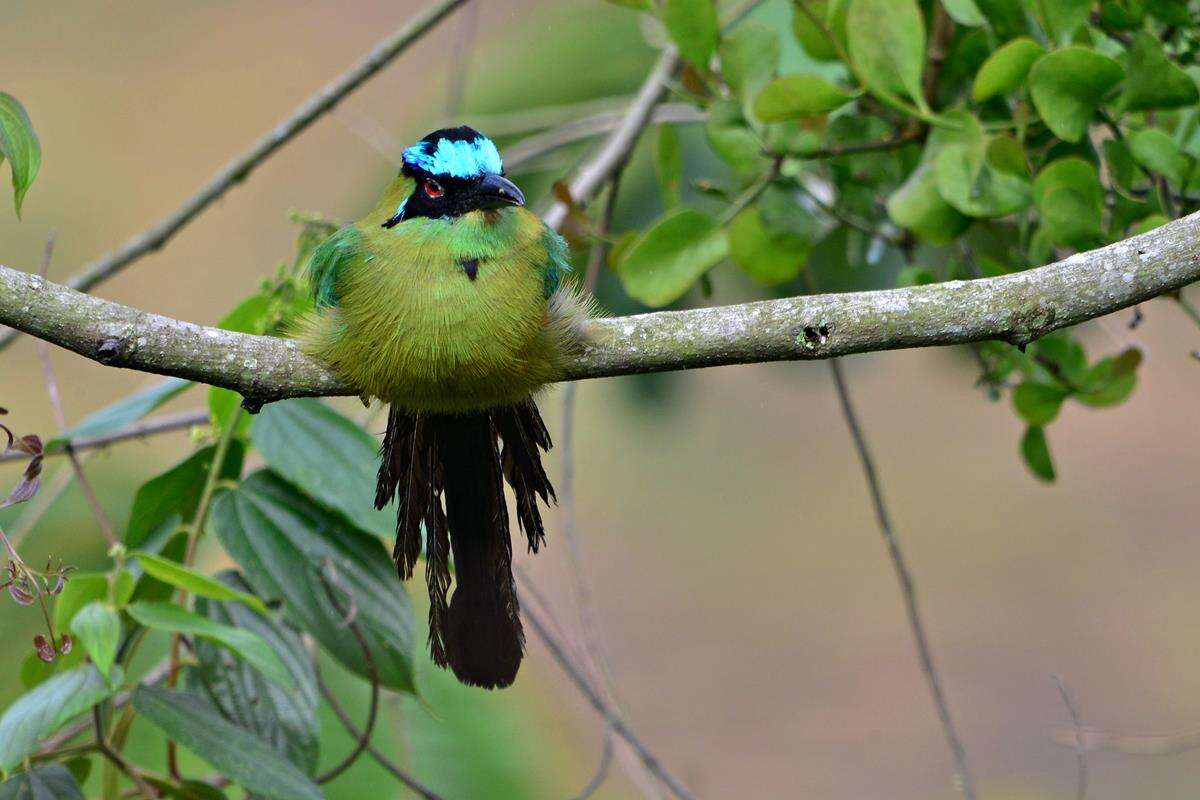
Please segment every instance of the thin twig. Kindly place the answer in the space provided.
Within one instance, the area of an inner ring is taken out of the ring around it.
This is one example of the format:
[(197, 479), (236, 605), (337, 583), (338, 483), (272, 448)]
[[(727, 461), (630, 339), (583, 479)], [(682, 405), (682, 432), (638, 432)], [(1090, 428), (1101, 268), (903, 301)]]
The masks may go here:
[(155, 800), (157, 794), (144, 779), (138, 769), (131, 764), (118, 752), (108, 744), (103, 727), (99, 703), (92, 708), (92, 719), (96, 737), (96, 746), (100, 753), (122, 772), (126, 774), (134, 783), (142, 795), (149, 800)]
[(600, 693), (589, 681), (583, 668), (570, 658), (564, 646), (550, 630), (544, 619), (521, 596), (526, 593), (518, 585), (518, 595), (521, 602), (523, 614), (554, 659), (564, 671), (591, 706), (608, 721), (614, 733), (631, 746), (648, 769), (680, 800), (694, 800), (694, 796), (640, 740), (604, 700)]
[[(101, 505), (97, 494), (86, 474), (81, 461), (69, 442), (63, 448), (93, 516), (109, 547), (114, 546), (118, 541), (111, 521)], [(39, 339), (35, 345), (42, 370), (44, 381), (59, 432), (64, 434), (69, 428), (55, 372), (53, 367), (48, 343)], [(44, 279), (47, 275), (57, 235), (52, 231), (47, 238), (39, 274)]]
[[(176, 210), (142, 233), (130, 239), (119, 249), (92, 262), (66, 281), (66, 285), (81, 291), (87, 291), (144, 256), (161, 248), (179, 231), (233, 187), (245, 180), (255, 168), (333, 107), (345, 97), (381, 70), (448, 15), (469, 0), (438, 0), (388, 37), (348, 70), (307, 100), (246, 152), (230, 163)], [(15, 329), (0, 333), (0, 351), (20, 335)]]
[[(187, 429), (203, 424), (209, 420), (209, 413), (207, 409), (199, 409), (190, 411), (175, 413), (133, 423), (126, 427), (109, 433), (93, 437), (83, 437), (55, 446), (49, 443), (44, 455), (48, 457), (65, 454), (68, 446), (77, 454), (82, 451), (101, 448), (131, 439), (147, 438), (158, 434)], [(6, 461), (26, 458), (25, 454), (15, 453), (0, 454), (0, 464)]]
[[(368, 743), (365, 751), (382, 767), (413, 792), (426, 800), (445, 800), (441, 796), (421, 783), (379, 751), (375, 746)], [(321, 694), (350, 736), (360, 741), (363, 735), (325, 682), (318, 665), (314, 659), (317, 684)]]
[[(328, 561), (317, 573), (318, 577), (331, 604), (355, 638), (362, 652), (369, 679), (371, 690), (367, 720), (361, 733), (355, 736), (356, 743), (349, 753), (337, 764), (316, 778), (317, 784), (323, 784), (333, 780), (354, 764), (363, 753), (369, 748), (377, 720), (380, 694), (380, 682), (377, 665), (367, 640), (360, 627), (355, 621), (356, 609), (346, 610), (334, 594), (332, 583), (336, 583), (336, 575), (333, 571), (332, 561)], [(331, 574), (325, 575), (327, 569)]]
[(614, 751), (614, 735), (611, 726), (606, 728), (604, 736), (603, 745), (600, 761), (595, 772), (580, 794), (576, 796), (575, 800), (587, 800), (593, 796), (605, 782), (610, 769)]
[(829, 364), (845, 421), (849, 429), (863, 469), (881, 533), (885, 541), (897, 577), (900, 583), (911, 631), (928, 687), (933, 699), (943, 732), (954, 758), (959, 787), (967, 800), (974, 800), (976, 796), (973, 782), (968, 766), (965, 748), (954, 726), (918, 608), (913, 579), (894, 532), (876, 469), (865, 436), (855, 413), (839, 359), (830, 359)]
[(1071, 693), (1060, 676), (1056, 674), (1051, 676), (1057, 687), (1064, 704), (1068, 712), (1074, 733), (1077, 763), (1076, 800), (1086, 800), (1088, 781), (1088, 769), (1087, 752), (1078, 707)]

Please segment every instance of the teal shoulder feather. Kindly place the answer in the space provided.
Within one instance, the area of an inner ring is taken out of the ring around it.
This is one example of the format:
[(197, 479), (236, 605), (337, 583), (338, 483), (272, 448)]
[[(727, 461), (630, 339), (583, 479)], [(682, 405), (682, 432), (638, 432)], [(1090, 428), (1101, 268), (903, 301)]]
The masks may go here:
[(361, 251), (361, 233), (356, 227), (346, 227), (337, 231), (315, 248), (310, 258), (307, 271), (313, 298), (317, 308), (335, 306), (339, 304), (338, 283), (345, 271), (350, 260)]
[(543, 242), (548, 255), (544, 276), (544, 292), (547, 299), (559, 288), (564, 273), (570, 271), (570, 267), (567, 243), (564, 238), (546, 226), (543, 232)]

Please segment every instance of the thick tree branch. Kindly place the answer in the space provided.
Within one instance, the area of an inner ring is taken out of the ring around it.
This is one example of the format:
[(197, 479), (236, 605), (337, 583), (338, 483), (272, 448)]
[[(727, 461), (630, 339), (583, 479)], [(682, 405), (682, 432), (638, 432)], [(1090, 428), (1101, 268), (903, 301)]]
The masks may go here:
[[(85, 292), (120, 271), (136, 260), (163, 247), (174, 235), (233, 187), (241, 182), (266, 159), (336, 105), (341, 100), (377, 73), (467, 0), (437, 0), (374, 48), (349, 69), (308, 99), (244, 153), (232, 161), (178, 208), (150, 228), (130, 239), (118, 249), (88, 264), (66, 281), (66, 285)], [(19, 333), (0, 330), (0, 351), (12, 342)]]
[[(995, 338), (1022, 345), (1052, 331), (1092, 319), (1178, 289), (1200, 279), (1200, 216), (1200, 212), (1148, 233), (1036, 269), (999, 277), (880, 291), (806, 296), (729, 306), (591, 320), (582, 327), (588, 340), (561, 378), (568, 380), (756, 362), (821, 359), (863, 352), (967, 343)], [(237, 390), (255, 404), (289, 397), (356, 394), (325, 367), (302, 353), (291, 340), (235, 333), (164, 317), (74, 291), (31, 274), (0, 266), (0, 322), (108, 365), (185, 378)]]

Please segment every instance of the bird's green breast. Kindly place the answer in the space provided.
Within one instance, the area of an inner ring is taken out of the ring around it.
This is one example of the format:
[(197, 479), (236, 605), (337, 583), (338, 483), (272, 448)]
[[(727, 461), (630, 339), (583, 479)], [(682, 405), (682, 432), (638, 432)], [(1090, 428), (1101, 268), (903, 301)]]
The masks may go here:
[(325, 274), (332, 303), (303, 325), (298, 337), (306, 350), (331, 364), (341, 377), (364, 393), (414, 410), (454, 413), (514, 402), (560, 376), (565, 349), (561, 327), (553, 325), (548, 309), (547, 276), (560, 268), (557, 241), (537, 217), (521, 208), (472, 213), (453, 219), (415, 218), (385, 230), (372, 216), (336, 235), (330, 246), (339, 248), (337, 268)]

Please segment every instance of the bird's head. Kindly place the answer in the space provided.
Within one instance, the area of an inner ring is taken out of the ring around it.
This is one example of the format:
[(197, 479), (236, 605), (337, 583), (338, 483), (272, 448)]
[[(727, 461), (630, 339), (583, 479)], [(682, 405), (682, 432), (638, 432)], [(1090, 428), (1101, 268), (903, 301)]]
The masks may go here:
[(382, 227), (391, 228), (404, 220), (418, 217), (453, 218), (472, 211), (524, 205), (525, 199), (519, 188), (504, 176), (503, 164), (496, 145), (486, 136), (467, 126), (434, 131), (404, 151), (401, 174), (413, 180), (413, 189)]

